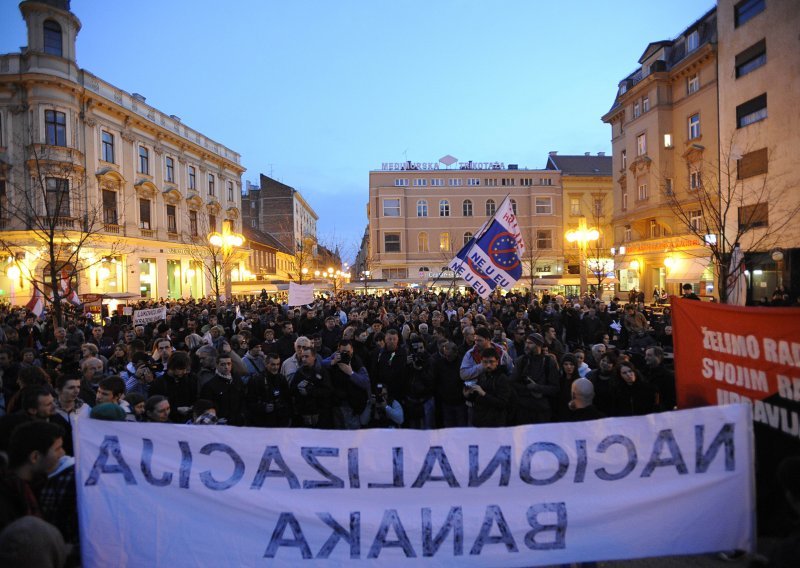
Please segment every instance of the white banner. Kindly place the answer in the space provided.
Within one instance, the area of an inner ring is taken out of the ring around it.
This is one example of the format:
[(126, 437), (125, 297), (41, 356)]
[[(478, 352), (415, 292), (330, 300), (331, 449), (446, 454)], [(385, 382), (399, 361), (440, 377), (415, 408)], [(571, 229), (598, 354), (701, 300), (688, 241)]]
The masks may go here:
[(289, 282), (288, 306), (292, 307), (310, 304), (314, 303), (314, 294), (313, 296), (314, 289), (313, 284), (309, 284), (303, 285)]
[(90, 419), (77, 421), (76, 468), (83, 566), (338, 566), (354, 564), (372, 566), (525, 566), (753, 549), (754, 511), (752, 427), (749, 405), (734, 405), (581, 423), (491, 429), (324, 431), (300, 429), (267, 429), (97, 421)]
[(157, 308), (138, 310), (133, 311), (133, 325), (143, 325), (148, 323), (161, 321), (166, 319), (166, 307)]

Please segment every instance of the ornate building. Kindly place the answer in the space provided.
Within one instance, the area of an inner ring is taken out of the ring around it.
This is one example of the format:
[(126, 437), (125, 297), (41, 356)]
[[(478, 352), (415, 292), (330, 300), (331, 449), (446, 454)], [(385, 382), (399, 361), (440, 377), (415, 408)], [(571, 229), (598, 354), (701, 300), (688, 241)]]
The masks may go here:
[(167, 114), (147, 104), (144, 96), (127, 92), (76, 66), (76, 37), (82, 25), (65, 0), (24, 1), (19, 6), (28, 29), (28, 45), (19, 53), (0, 55), (0, 239), (9, 261), (19, 268), (20, 276), (0, 276), (6, 290), (15, 290), (15, 303), (25, 303), (32, 293), (29, 278), (39, 279), (49, 263), (41, 227), (51, 228), (47, 236), (67, 255), (74, 254), (73, 284), (80, 293), (128, 293), (143, 297), (184, 297), (210, 294), (207, 269), (188, 248), (202, 246), (210, 232), (235, 232), (240, 230), (241, 178), (243, 171), (239, 154), (182, 123), (178, 116)]

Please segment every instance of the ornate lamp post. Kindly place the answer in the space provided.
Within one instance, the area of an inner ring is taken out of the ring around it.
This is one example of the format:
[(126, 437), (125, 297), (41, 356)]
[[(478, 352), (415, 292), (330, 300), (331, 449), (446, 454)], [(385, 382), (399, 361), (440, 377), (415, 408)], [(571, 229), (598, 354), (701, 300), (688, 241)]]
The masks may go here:
[(240, 234), (226, 231), (222, 234), (215, 232), (209, 235), (208, 240), (212, 248), (213, 257), (212, 260), (215, 264), (214, 270), (215, 282), (217, 288), (220, 276), (219, 271), (222, 270), (224, 279), (225, 293), (226, 298), (230, 299), (232, 295), (232, 284), (231, 280), (230, 267), (227, 262), (233, 253), (234, 249), (241, 247), (245, 241), (244, 237)]
[(368, 283), (371, 272), (369, 270), (365, 270), (361, 273), (363, 274), (364, 286), (364, 294), (367, 295), (368, 291)]
[(571, 243), (577, 243), (579, 251), (580, 285), (580, 291), (581, 295), (585, 294), (587, 290), (586, 250), (590, 242), (597, 241), (600, 235), (598, 230), (594, 228), (587, 229), (585, 217), (581, 217), (578, 229), (569, 230), (565, 234), (566, 240)]

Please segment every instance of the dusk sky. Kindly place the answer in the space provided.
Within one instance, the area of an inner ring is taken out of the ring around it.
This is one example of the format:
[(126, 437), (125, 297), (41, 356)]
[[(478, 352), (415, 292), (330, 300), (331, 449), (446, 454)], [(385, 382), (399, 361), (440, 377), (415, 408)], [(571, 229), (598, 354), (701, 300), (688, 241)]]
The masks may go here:
[[(241, 154), (246, 171), (241, 182), (257, 182), (261, 172), (300, 190), (319, 216), (318, 234), (322, 243), (339, 243), (350, 261), (367, 223), (368, 173), (385, 162), (413, 161), (434, 162), (449, 153), (462, 161), (498, 161), (530, 168), (543, 168), (549, 150), (567, 154), (610, 152), (610, 128), (599, 120), (613, 102), (618, 82), (634, 69), (648, 42), (673, 38), (714, 5), (710, 0), (634, 1), (400, 1), (356, 0), (280, 1), (141, 0), (135, 1), (72, 0), (72, 10), (84, 25), (78, 36), (77, 64), (125, 91), (142, 93), (149, 103), (165, 113), (178, 115), (184, 123)], [(0, 0), (0, 53), (16, 52), (27, 42), (17, 0)]]

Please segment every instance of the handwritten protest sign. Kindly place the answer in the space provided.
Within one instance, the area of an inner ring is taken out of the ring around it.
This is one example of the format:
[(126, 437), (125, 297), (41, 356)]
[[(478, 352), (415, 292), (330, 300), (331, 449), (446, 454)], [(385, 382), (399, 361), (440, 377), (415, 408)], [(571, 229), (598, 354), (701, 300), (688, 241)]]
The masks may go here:
[(676, 381), (679, 408), (684, 408), (713, 404), (746, 403), (752, 405), (754, 420), (783, 435), (800, 440), (800, 311), (792, 308), (762, 308), (729, 306), (680, 299), (672, 303), (674, 332)]
[(138, 310), (133, 311), (133, 325), (142, 325), (153, 322), (165, 320), (166, 316), (166, 307), (157, 308)]
[(752, 419), (748, 405), (732, 405), (592, 422), (489, 429), (328, 431), (110, 422), (87, 419), (77, 422), (76, 466), (83, 566), (338, 566), (356, 564), (368, 566), (521, 566), (697, 553), (734, 549), (753, 549)]

